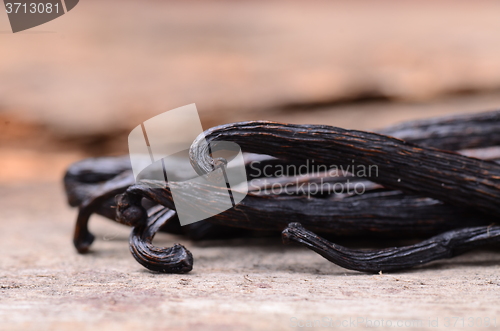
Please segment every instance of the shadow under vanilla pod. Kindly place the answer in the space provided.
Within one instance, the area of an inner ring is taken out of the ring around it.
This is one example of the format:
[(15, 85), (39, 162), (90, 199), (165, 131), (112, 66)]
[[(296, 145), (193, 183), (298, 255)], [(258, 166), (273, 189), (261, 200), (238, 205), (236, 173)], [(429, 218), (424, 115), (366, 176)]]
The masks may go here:
[[(76, 163), (69, 168), (64, 178), (69, 204), (79, 208), (73, 241), (78, 252), (85, 253), (95, 239), (88, 229), (88, 221), (93, 212), (133, 227), (130, 239), (130, 250), (137, 261), (150, 270), (171, 273), (182, 273), (192, 270), (193, 256), (185, 247), (177, 244), (171, 248), (155, 247), (152, 243), (155, 232), (162, 231), (185, 235), (193, 239), (237, 236), (248, 230), (282, 232), (284, 242), (294, 241), (317, 252), (330, 261), (348, 269), (371, 272), (405, 269), (437, 259), (452, 257), (479, 246), (500, 242), (500, 227), (493, 225), (500, 215), (500, 164), (496, 163), (500, 158), (500, 111), (409, 122), (382, 130), (378, 133), (343, 129), (320, 125), (298, 125), (259, 121), (228, 124), (212, 128), (204, 132), (203, 139), (194, 140), (190, 150), (191, 165), (201, 175), (212, 172), (216, 163), (210, 158), (219, 141), (236, 142), (244, 151), (248, 180), (257, 172), (250, 166), (257, 157), (259, 168), (308, 164), (313, 159), (315, 165), (336, 165), (346, 167), (350, 165), (377, 166), (376, 175), (361, 178), (337, 177), (328, 179), (338, 182), (352, 180), (366, 183), (367, 190), (361, 195), (336, 195), (330, 192), (286, 194), (255, 194), (251, 191), (238, 205), (203, 221), (180, 228), (170, 188), (185, 185), (200, 185), (194, 189), (204, 190), (209, 189), (197, 183), (142, 181), (135, 183), (127, 157), (89, 159)], [(354, 250), (330, 243), (320, 235), (410, 238), (429, 238), (416, 245), (379, 250)], [(192, 208), (210, 209), (226, 192), (210, 186), (210, 199), (191, 201)], [(297, 179), (290, 176), (269, 179), (286, 183)], [(310, 169), (308, 181), (318, 180), (319, 174)]]

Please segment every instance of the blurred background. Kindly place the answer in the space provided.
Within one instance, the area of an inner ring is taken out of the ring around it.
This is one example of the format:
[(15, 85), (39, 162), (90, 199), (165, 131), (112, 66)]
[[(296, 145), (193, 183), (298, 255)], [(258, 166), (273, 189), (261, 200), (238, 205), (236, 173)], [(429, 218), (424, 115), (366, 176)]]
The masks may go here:
[(186, 104), (196, 103), (205, 129), (218, 124), (238, 121), (262, 119), (296, 123), (318, 123), (356, 129), (374, 129), (406, 120), (446, 114), (483, 111), (497, 108), (500, 103), (500, 3), (496, 1), (281, 1), (181, 1), (83, 0), (74, 10), (54, 21), (24, 32), (12, 34), (6, 14), (0, 12), (0, 183), (60, 180), (66, 167), (72, 162), (87, 156), (127, 154), (127, 134), (139, 123), (155, 115)]

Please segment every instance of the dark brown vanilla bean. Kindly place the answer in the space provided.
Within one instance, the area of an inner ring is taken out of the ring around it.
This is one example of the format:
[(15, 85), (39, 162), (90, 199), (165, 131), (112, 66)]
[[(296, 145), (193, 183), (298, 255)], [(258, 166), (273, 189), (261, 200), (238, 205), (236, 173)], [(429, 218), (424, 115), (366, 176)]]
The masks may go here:
[(405, 122), (376, 132), (414, 143), (423, 146), (433, 147), (445, 150), (453, 150), (468, 149), (500, 145), (500, 110), (473, 114), (455, 115), (428, 119)]
[(368, 132), (341, 129), (329, 126), (284, 124), (271, 122), (253, 121), (219, 126), (205, 131), (204, 135), (200, 135), (191, 146), (190, 153), (191, 162), (196, 171), (201, 174), (210, 172), (213, 168), (213, 162), (209, 154), (209, 143), (213, 152), (217, 150), (217, 141), (229, 141), (238, 143), (244, 151), (263, 153), (283, 159), (313, 160), (318, 164), (341, 166), (345, 169), (349, 166), (377, 167), (378, 175), (366, 178), (390, 188), (398, 189), (408, 193), (415, 193), (434, 198), (458, 206), (469, 206), (493, 215), (500, 215), (500, 165), (460, 155), (455, 153), (417, 146), (395, 138)]
[[(169, 248), (158, 247), (153, 245), (152, 241), (155, 235), (161, 228), (165, 229), (169, 228), (169, 224), (179, 224), (175, 211), (164, 207), (160, 205), (148, 209), (148, 219), (146, 224), (137, 226), (132, 231), (130, 237), (130, 250), (134, 258), (142, 265), (148, 269), (154, 271), (168, 273), (185, 273), (191, 271), (193, 266), (193, 259), (192, 255), (183, 245), (175, 244)], [(186, 226), (188, 230), (186, 234), (192, 239), (201, 239), (208, 235), (214, 238), (221, 238), (234, 236), (236, 234), (243, 235), (245, 230), (228, 227), (222, 227), (205, 221), (201, 221)]]
[(193, 266), (193, 258), (191, 253), (184, 246), (177, 244), (169, 248), (161, 248), (153, 245), (152, 242), (154, 236), (161, 227), (172, 218), (176, 217), (175, 211), (165, 208), (155, 208), (149, 216), (146, 224), (142, 224), (134, 227), (130, 236), (130, 250), (133, 256), (138, 262), (149, 270), (166, 273), (185, 273), (191, 271)]
[(75, 163), (70, 166), (66, 172), (63, 180), (69, 204), (72, 206), (79, 206), (85, 200), (94, 195), (102, 186), (104, 182), (108, 181), (125, 172), (129, 172), (133, 182), (132, 174), (130, 173), (131, 169), (130, 156), (121, 156), (117, 157), (111, 157), (89, 158)]
[[(73, 239), (73, 244), (80, 254), (87, 252), (94, 239), (94, 237), (88, 229), (88, 222), (91, 214), (97, 211), (102, 210), (102, 206), (108, 204), (110, 199), (114, 198), (118, 194), (122, 192), (133, 183), (133, 178), (128, 171), (127, 171), (100, 185), (94, 192), (81, 202), (75, 227)], [(127, 220), (124, 224), (131, 225)]]
[(430, 238), (415, 245), (383, 249), (371, 250), (350, 249), (330, 242), (310, 231), (304, 229), (300, 223), (292, 223), (281, 233), (284, 243), (296, 242), (309, 248), (335, 264), (348, 269), (373, 273), (405, 269), (424, 264), (436, 260), (454, 257), (481, 246), (500, 243), (500, 226), (488, 226), (467, 228), (449, 231)]
[[(450, 206), (429, 198), (406, 196), (397, 192), (376, 192), (334, 201), (326, 199), (303, 196), (266, 196), (249, 194), (235, 207), (206, 220), (211, 223), (255, 230), (280, 231), (291, 221), (299, 221), (316, 232), (348, 236), (361, 236), (408, 237), (427, 236), (455, 228), (485, 224), (489, 224), (496, 219), (469, 209)], [(119, 200), (117, 211), (120, 223), (134, 222), (123, 217), (132, 213), (127, 213), (128, 208), (141, 208), (137, 204), (143, 197), (169, 208), (175, 208), (169, 185), (181, 186), (190, 184), (170, 182), (165, 188), (164, 183), (155, 181), (142, 181), (129, 187)], [(181, 201), (185, 204), (191, 203), (193, 209), (208, 210), (226, 197), (224, 189), (210, 187), (211, 200)], [(200, 185), (199, 190), (207, 188)], [(121, 199), (128, 203), (120, 203)], [(135, 205), (128, 202), (135, 201)]]
[[(282, 221), (282, 216), (292, 211), (292, 218), (298, 212), (296, 221), (301, 221), (300, 216), (311, 220), (307, 225), (320, 233), (333, 233), (341, 235), (417, 236), (426, 236), (458, 227), (488, 224), (494, 220), (473, 210), (448, 206), (429, 198), (411, 197), (388, 192), (377, 194), (367, 194), (333, 204), (321, 199), (306, 199), (298, 197), (285, 197), (280, 200), (269, 196), (259, 200), (251, 195), (245, 199), (235, 215), (225, 215), (211, 219), (212, 223), (250, 229), (260, 229), (281, 231), (286, 224), (286, 218)], [(107, 188), (103, 190), (103, 184), (82, 184), (78, 187), (91, 185), (95, 190), (94, 195), (101, 203), (94, 203), (87, 207), (83, 200), (75, 231), (74, 244), (81, 253), (87, 250), (93, 238), (87, 227), (88, 219), (93, 211), (109, 217), (116, 217), (116, 206), (110, 203), (115, 195), (126, 190), (133, 181), (132, 176), (111, 181), (105, 184)], [(176, 233), (185, 232), (189, 237), (200, 238), (210, 235), (216, 237), (216, 232), (227, 233), (235, 233), (235, 230), (216, 229), (212, 226), (201, 226), (187, 227), (184, 231), (164, 229)], [(73, 194), (75, 200), (87, 199), (89, 194), (82, 196), (75, 195), (81, 190), (68, 191), (68, 195)], [(164, 188), (160, 185), (157, 192), (149, 193), (153, 197), (160, 197)], [(249, 212), (238, 213), (248, 208), (253, 217), (250, 223), (245, 215)], [(133, 212), (129, 211), (128, 215), (141, 215), (139, 207), (134, 207)], [(121, 219), (121, 213), (117, 221), (130, 224), (135, 221), (129, 219)], [(266, 208), (271, 208), (275, 212), (269, 213)], [(141, 201), (141, 196), (137, 196), (137, 201)], [(169, 207), (174, 208), (171, 200)], [(87, 163), (85, 172), (89, 171)], [(200, 207), (206, 202), (201, 201)], [(117, 159), (119, 167), (121, 161)], [(152, 190), (148, 185), (147, 190)], [(208, 231), (207, 227), (213, 230)]]
[[(146, 268), (162, 272), (188, 272), (192, 266), (192, 256), (184, 247), (177, 245), (171, 248), (156, 248), (151, 242), (155, 233), (161, 230), (197, 238), (238, 235), (243, 231), (281, 231), (291, 222), (300, 222), (317, 234), (333, 234), (339, 236), (426, 237), (452, 230), (454, 244), (446, 248), (456, 254), (489, 241), (479, 234), (468, 239), (458, 228), (493, 224), (499, 217), (500, 165), (428, 147), (453, 150), (472, 157), (493, 160), (498, 158), (500, 112), (418, 121), (383, 130), (384, 135), (324, 126), (291, 125), (267, 122), (234, 123), (208, 130), (205, 135), (213, 150), (217, 150), (217, 141), (233, 141), (239, 144), (245, 152), (245, 157), (248, 181), (262, 176), (265, 168), (273, 175), (283, 166), (306, 166), (308, 174), (297, 173), (254, 181), (255, 187), (237, 206), (206, 220), (182, 228), (178, 223), (170, 190), (172, 186), (195, 185), (197, 190), (209, 190), (214, 193), (205, 201), (185, 197), (185, 204), (208, 212), (227, 194), (225, 189), (218, 192), (217, 188), (180, 182), (159, 182), (142, 180), (134, 184), (128, 157), (91, 159), (76, 163), (68, 171), (64, 180), (69, 203), (80, 208), (73, 242), (80, 253), (87, 251), (94, 238), (88, 230), (88, 218), (95, 212), (134, 228), (130, 241), (132, 255)], [(435, 258), (447, 257), (441, 250), (446, 241), (439, 235), (417, 245), (395, 249), (384, 259), (374, 251), (371, 267), (360, 269), (355, 264), (360, 258), (356, 250), (343, 249), (342, 253), (352, 253), (350, 263), (360, 270), (372, 271), (391, 270), (391, 263), (400, 268), (411, 267), (403, 259), (405, 248), (415, 260), (423, 250)], [(302, 189), (301, 185), (307, 183), (321, 184), (340, 183), (352, 188), (353, 183), (364, 183), (367, 191), (363, 195), (351, 194), (316, 194), (309, 188)], [(211, 170), (211, 158), (200, 139), (191, 149), (192, 163), (200, 173)], [(347, 173), (336, 177), (326, 177), (316, 170), (318, 165), (343, 167)], [(377, 166), (373, 176), (351, 176), (348, 166)], [(272, 186), (290, 184), (294, 195), (273, 193)], [(393, 135), (404, 140), (395, 139), (386, 135)], [(325, 252), (326, 245), (317, 251)]]

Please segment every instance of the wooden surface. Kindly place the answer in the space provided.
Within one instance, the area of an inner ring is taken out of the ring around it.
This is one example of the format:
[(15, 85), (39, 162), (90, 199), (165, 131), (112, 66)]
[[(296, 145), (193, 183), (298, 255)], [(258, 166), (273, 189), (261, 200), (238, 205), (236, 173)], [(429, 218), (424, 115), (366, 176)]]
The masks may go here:
[[(188, 247), (194, 255), (194, 271), (184, 275), (152, 274), (134, 261), (128, 250), (129, 229), (96, 216), (92, 220), (91, 228), (97, 238), (90, 255), (78, 255), (70, 242), (76, 212), (66, 206), (60, 183), (50, 182), (31, 185), (3, 185), (0, 189), (0, 204), (2, 228), (0, 239), (0, 330), (97, 330), (134, 330), (139, 329), (166, 330), (294, 330), (294, 322), (326, 318), (343, 321), (360, 318), (373, 320), (409, 321), (406, 330), (416, 330), (415, 320), (429, 321), (437, 319), (444, 329), (446, 317), (500, 318), (500, 252), (496, 250), (475, 251), (451, 260), (436, 262), (409, 271), (379, 275), (370, 275), (347, 270), (332, 264), (311, 251), (299, 247), (282, 245), (280, 238), (191, 242), (161, 233), (155, 241), (159, 246), (180, 242)], [(367, 326), (360, 322), (358, 328)]]

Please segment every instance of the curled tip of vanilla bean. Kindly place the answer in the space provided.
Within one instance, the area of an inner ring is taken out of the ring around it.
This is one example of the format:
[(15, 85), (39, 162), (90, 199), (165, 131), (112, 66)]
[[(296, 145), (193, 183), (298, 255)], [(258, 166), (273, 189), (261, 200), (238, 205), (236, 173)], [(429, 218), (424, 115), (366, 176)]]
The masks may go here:
[(205, 139), (205, 135), (206, 134), (202, 133), (195, 139), (190, 148), (189, 152), (190, 162), (194, 170), (200, 175), (204, 175), (210, 172), (214, 169), (215, 165), (215, 161), (211, 156), (210, 146)]
[(126, 190), (132, 183), (128, 171), (116, 176), (112, 179), (100, 185), (81, 202), (73, 236), (73, 244), (79, 253), (84, 253), (88, 252), (95, 238), (93, 234), (89, 231), (88, 226), (89, 219), (93, 212), (99, 209), (103, 204), (116, 195)]
[(165, 273), (186, 273), (192, 270), (193, 266), (193, 257), (190, 251), (186, 249), (183, 245), (177, 244), (169, 248), (163, 247), (157, 247), (152, 244), (154, 236), (161, 226), (176, 216), (175, 211), (165, 208), (160, 208), (149, 217), (146, 225), (139, 225), (134, 228), (130, 236), (130, 250), (135, 260), (148, 269), (153, 271)]
[(430, 238), (414, 245), (374, 250), (365, 250), (351, 249), (332, 243), (308, 230), (304, 229), (300, 223), (290, 223), (282, 233), (283, 243), (296, 242), (305, 246), (316, 252), (328, 260), (344, 268), (359, 271), (376, 273), (382, 271), (388, 271), (405, 269), (440, 259), (449, 258), (462, 254), (472, 249), (489, 244), (500, 243), (500, 226), (488, 226), (467, 228), (449, 231)]

